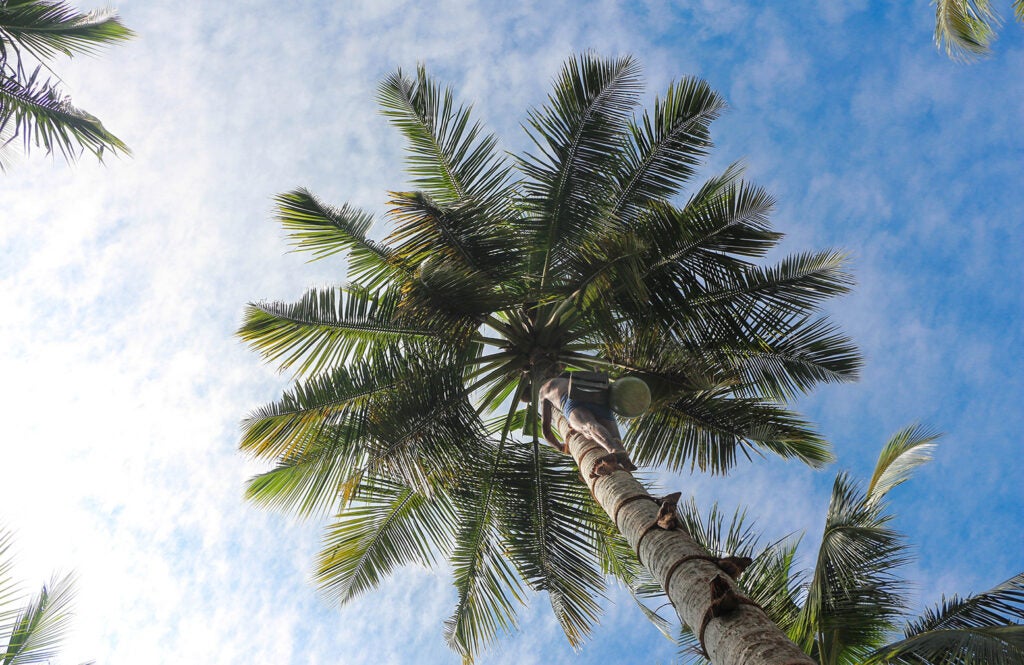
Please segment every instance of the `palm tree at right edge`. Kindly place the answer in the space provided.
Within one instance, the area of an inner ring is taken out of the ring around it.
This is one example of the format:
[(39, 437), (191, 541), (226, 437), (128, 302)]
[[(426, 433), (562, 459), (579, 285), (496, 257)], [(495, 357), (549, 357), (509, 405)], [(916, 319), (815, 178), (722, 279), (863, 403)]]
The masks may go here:
[[(884, 446), (866, 491), (845, 473), (839, 473), (834, 483), (822, 538), (811, 572), (793, 569), (798, 542), (789, 540), (769, 546), (756, 558), (739, 583), (809, 656), (822, 665), (1020, 665), (1024, 658), (1024, 571), (986, 591), (972, 596), (947, 598), (915, 619), (907, 620), (907, 584), (896, 571), (911, 558), (904, 537), (892, 528), (885, 498), (890, 490), (908, 480), (914, 468), (930, 460), (937, 436), (918, 425), (898, 431)], [(700, 517), (692, 501), (682, 509), (685, 527), (709, 550), (754, 556), (757, 537), (738, 512), (728, 527), (716, 507), (707, 518)], [(691, 655), (700, 650), (692, 633), (684, 631), (681, 643)], [(638, 597), (658, 595), (654, 584), (638, 585)], [(694, 662), (705, 661), (695, 654)]]

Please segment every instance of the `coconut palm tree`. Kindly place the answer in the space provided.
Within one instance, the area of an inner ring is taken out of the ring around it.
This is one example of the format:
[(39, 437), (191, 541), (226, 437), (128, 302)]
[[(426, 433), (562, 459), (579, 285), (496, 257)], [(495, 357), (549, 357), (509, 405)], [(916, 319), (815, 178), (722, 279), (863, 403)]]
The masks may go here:
[[(937, 47), (944, 50), (950, 58), (965, 61), (975, 60), (990, 53), (990, 45), (995, 36), (995, 30), (1001, 22), (1000, 16), (988, 0), (935, 0), (936, 10), (935, 40)], [(1016, 20), (1024, 23), (1024, 0), (1014, 0), (1012, 4)]]
[[(581, 643), (599, 614), (606, 575), (632, 576), (640, 528), (659, 510), (653, 501), (616, 502), (645, 490), (624, 470), (584, 483), (599, 456), (591, 443), (562, 429), (572, 459), (538, 443), (537, 397), (540, 383), (569, 369), (641, 376), (652, 388), (653, 408), (632, 423), (626, 442), (639, 464), (726, 473), (740, 457), (769, 452), (819, 466), (832, 459), (827, 445), (784, 401), (821, 383), (853, 379), (861, 362), (853, 345), (816, 311), (823, 300), (846, 291), (850, 282), (835, 251), (795, 255), (767, 267), (755, 263), (782, 237), (768, 226), (771, 196), (743, 180), (736, 165), (709, 179), (682, 201), (678, 196), (710, 149), (709, 126), (726, 104), (705, 82), (691, 77), (672, 84), (651, 111), (633, 116), (641, 90), (639, 68), (632, 58), (605, 59), (586, 55), (568, 59), (545, 106), (528, 113), (526, 127), (535, 148), (510, 162), (464, 107), (419, 68), (414, 78), (397, 71), (379, 85), (382, 111), (408, 140), (412, 190), (389, 194), (390, 235), (371, 236), (372, 216), (350, 205), (333, 207), (302, 188), (277, 197), (277, 214), (296, 248), (321, 259), (343, 253), (347, 259), (348, 284), (311, 290), (297, 303), (259, 303), (248, 306), (239, 334), (269, 361), (296, 375), (294, 387), (244, 420), (241, 449), (276, 466), (251, 480), (246, 493), (255, 502), (305, 515), (333, 514), (317, 564), (316, 579), (329, 596), (343, 603), (376, 586), (399, 564), (448, 561), (459, 599), (444, 629), (450, 645), (470, 660), (500, 632), (512, 630), (526, 589), (546, 591), (556, 618), (573, 646)], [(720, 571), (707, 560), (691, 560), (676, 578), (699, 580), (700, 594), (685, 602), (687, 616), (707, 613), (707, 582)], [(727, 654), (745, 642), (716, 617), (706, 632), (710, 651)], [(664, 531), (643, 540), (659, 562), (680, 531)], [(800, 662), (761, 656), (756, 644), (724, 662)], [(754, 607), (738, 611), (751, 626), (769, 621)]]
[(60, 152), (69, 162), (86, 149), (101, 159), (104, 151), (129, 153), (127, 146), (103, 126), (99, 119), (72, 105), (60, 87), (60, 81), (49, 67), (57, 55), (94, 54), (104, 46), (129, 39), (134, 34), (123, 25), (115, 13), (109, 10), (80, 13), (65, 2), (49, 0), (0, 0), (0, 170), (5, 170), (19, 143), (26, 153), (33, 146), (43, 148), (47, 153)]
[(70, 607), (74, 595), (72, 575), (56, 576), (25, 604), (16, 584), (11, 577), (13, 562), (10, 552), (12, 541), (11, 533), (0, 528), (0, 665), (18, 665), (48, 662), (55, 657), (68, 629), (71, 616)]
[[(836, 476), (821, 542), (812, 571), (795, 570), (798, 541), (790, 539), (771, 545), (756, 555), (758, 537), (738, 512), (727, 527), (717, 507), (703, 520), (692, 502), (682, 510), (684, 526), (710, 551), (754, 558), (739, 584), (773, 618), (804, 651), (822, 665), (1014, 665), (1024, 660), (1024, 573), (1016, 575), (989, 590), (970, 597), (945, 599), (915, 619), (908, 618), (907, 586), (897, 569), (911, 558), (904, 537), (893, 529), (885, 501), (888, 491), (909, 479), (913, 469), (929, 460), (937, 435), (915, 425), (896, 433), (884, 447), (866, 491), (843, 472)], [(692, 633), (685, 630), (681, 641), (692, 662), (706, 662)], [(640, 598), (658, 595), (658, 590), (647, 579), (633, 582)], [(903, 620), (902, 634), (896, 629)]]

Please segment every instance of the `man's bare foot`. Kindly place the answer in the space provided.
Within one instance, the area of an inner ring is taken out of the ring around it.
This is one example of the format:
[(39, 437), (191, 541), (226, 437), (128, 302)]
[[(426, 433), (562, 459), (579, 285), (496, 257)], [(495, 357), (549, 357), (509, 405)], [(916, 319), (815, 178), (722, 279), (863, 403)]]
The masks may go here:
[(628, 458), (628, 455), (624, 452), (606, 454), (599, 458), (590, 475), (590, 479), (605, 476), (620, 470), (627, 471), (637, 470), (636, 468)]
[(617, 463), (622, 466), (623, 469), (631, 472), (637, 470), (636, 465), (632, 463), (628, 455), (628, 454), (624, 451), (614, 453)]

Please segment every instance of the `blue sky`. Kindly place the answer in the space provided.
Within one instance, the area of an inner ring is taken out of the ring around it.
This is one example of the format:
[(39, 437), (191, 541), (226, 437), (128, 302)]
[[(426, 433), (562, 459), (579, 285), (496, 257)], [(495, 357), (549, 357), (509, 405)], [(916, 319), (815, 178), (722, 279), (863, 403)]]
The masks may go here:
[[(8, 388), (0, 519), (17, 530), (21, 576), (36, 585), (57, 569), (78, 571), (80, 593), (75, 633), (61, 662), (352, 663), (457, 662), (440, 635), (455, 594), (444, 574), (406, 568), (380, 590), (341, 609), (329, 606), (309, 583), (320, 526), (257, 510), (241, 501), (242, 482), (260, 468), (235, 452), (239, 419), (287, 385), (231, 336), (246, 301), (297, 298), (307, 286), (335, 283), (343, 276), (341, 262), (308, 264), (287, 249), (269, 214), (274, 194), (304, 185), (329, 201), (383, 211), (387, 191), (404, 185), (400, 141), (373, 103), (376, 82), (399, 65), (409, 70), (421, 61), (452, 86), (513, 152), (526, 144), (519, 125), (529, 107), (542, 104), (560, 64), (570, 52), (633, 53), (645, 67), (649, 102), (676, 77), (702, 75), (729, 100), (731, 109), (716, 125), (708, 174), (738, 159), (779, 200), (774, 219), (785, 253), (836, 246), (849, 252), (859, 286), (830, 310), (863, 350), (867, 363), (860, 383), (817, 390), (800, 405), (835, 445), (838, 464), (819, 473), (774, 461), (756, 461), (726, 478), (658, 476), (659, 483), (697, 495), (700, 505), (748, 506), (769, 539), (804, 531), (805, 555), (817, 544), (832, 479), (840, 468), (866, 478), (887, 435), (916, 420), (946, 433), (932, 462), (891, 497), (897, 525), (917, 548), (918, 560), (907, 568), (918, 607), (945, 594), (980, 591), (1024, 569), (1024, 465), (1020, 460), (1024, 261), (1024, 27), (1004, 24), (992, 58), (970, 67), (949, 61), (932, 46), (929, 3), (833, 2), (431, 2), (183, 3), (123, 0), (117, 7), (139, 38), (96, 59), (80, 58), (59, 68), (76, 104), (91, 111), (133, 148), (135, 157), (65, 166), (35, 154), (0, 179), (0, 363)], [(523, 613), (523, 632), (500, 641), (484, 663), (672, 662), (673, 649), (621, 594), (614, 593), (594, 640), (574, 655), (538, 595)]]

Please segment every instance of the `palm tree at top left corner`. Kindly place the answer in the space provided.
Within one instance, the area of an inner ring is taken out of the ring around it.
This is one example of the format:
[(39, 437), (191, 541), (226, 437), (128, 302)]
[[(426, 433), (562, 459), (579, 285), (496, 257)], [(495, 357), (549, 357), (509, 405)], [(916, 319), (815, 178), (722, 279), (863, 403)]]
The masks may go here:
[(50, 0), (0, 0), (0, 171), (6, 171), (19, 150), (26, 154), (33, 148), (43, 149), (47, 154), (60, 153), (69, 163), (88, 150), (100, 160), (106, 152), (130, 154), (130, 150), (122, 140), (106, 129), (100, 120), (86, 111), (73, 105), (60, 85), (60, 80), (51, 67), (52, 61), (59, 56), (94, 54), (104, 47), (130, 39), (135, 34), (124, 25), (113, 10), (80, 12), (65, 2)]

